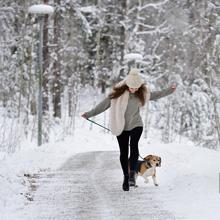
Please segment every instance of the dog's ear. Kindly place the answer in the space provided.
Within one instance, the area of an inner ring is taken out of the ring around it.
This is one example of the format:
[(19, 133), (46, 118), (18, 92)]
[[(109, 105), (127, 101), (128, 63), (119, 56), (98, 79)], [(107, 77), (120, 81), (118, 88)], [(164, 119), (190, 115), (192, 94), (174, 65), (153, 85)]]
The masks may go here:
[(149, 156), (145, 157), (145, 160), (149, 160), (152, 159), (153, 155), (147, 155)]

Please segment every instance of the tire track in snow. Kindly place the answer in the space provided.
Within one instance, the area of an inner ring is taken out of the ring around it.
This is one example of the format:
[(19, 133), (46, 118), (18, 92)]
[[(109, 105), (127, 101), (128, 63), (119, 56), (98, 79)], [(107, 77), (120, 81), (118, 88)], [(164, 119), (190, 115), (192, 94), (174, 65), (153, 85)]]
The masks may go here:
[(128, 192), (122, 191), (122, 174), (119, 162), (119, 152), (111, 152), (91, 152), (78, 154), (69, 159), (58, 171), (42, 173), (38, 175), (34, 182), (36, 191), (32, 192), (33, 196), (33, 201), (27, 203), (24, 209), (19, 211), (18, 219), (46, 220), (50, 219), (57, 220), (76, 220), (93, 219), (100, 220), (115, 219), (123, 220), (129, 218), (133, 220), (139, 219), (156, 220), (172, 220), (176, 219), (172, 214), (162, 208), (161, 202), (154, 199), (156, 191), (146, 185), (135, 189), (133, 188)]

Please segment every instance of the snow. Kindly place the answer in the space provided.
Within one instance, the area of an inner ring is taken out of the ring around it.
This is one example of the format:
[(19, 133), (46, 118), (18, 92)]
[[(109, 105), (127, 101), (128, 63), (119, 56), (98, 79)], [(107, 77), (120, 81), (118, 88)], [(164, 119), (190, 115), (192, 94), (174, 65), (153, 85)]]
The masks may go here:
[(152, 8), (158, 9), (162, 6), (169, 2), (170, 1), (166, 0), (158, 3), (148, 3), (141, 7), (139, 7), (139, 9), (140, 11), (145, 9), (149, 7), (154, 7)]
[[(219, 206), (220, 202), (219, 189), (219, 175), (220, 159), (219, 161), (220, 152), (203, 148), (196, 148), (192, 143), (182, 139), (181, 143), (176, 142), (169, 144), (160, 143), (157, 139), (159, 132), (156, 130), (151, 130), (147, 140), (142, 137), (139, 148), (141, 156), (152, 154), (159, 155), (162, 159), (162, 167), (157, 169), (157, 176), (159, 187), (154, 187), (152, 181), (146, 185), (141, 177), (137, 180), (138, 186), (137, 193), (145, 189), (153, 192), (154, 198), (162, 203), (164, 208), (174, 215), (178, 219), (183, 219), (192, 220), (196, 219), (205, 220), (209, 219), (216, 220), (220, 218), (220, 213)], [(21, 210), (25, 210), (27, 215), (23, 216), (22, 219), (29, 219), (32, 213), (27, 214), (28, 212), (27, 204), (32, 203), (32, 207), (37, 214), (39, 207), (34, 207), (32, 202), (27, 200), (27, 192), (28, 184), (24, 174), (36, 174), (42, 172), (54, 172), (58, 169), (72, 157), (78, 153), (95, 152), (101, 151), (118, 152), (118, 148), (116, 138), (110, 134), (105, 132), (100, 128), (95, 126), (90, 130), (91, 123), (79, 117), (77, 120), (77, 127), (74, 136), (69, 136), (63, 141), (45, 144), (41, 147), (37, 147), (30, 143), (23, 143), (23, 147), (21, 151), (14, 154), (1, 161), (0, 174), (0, 182), (1, 186), (0, 191), (0, 218), (5, 220), (18, 219), (18, 213), (22, 213)], [(122, 179), (120, 168), (115, 171), (115, 178)], [(115, 188), (119, 186), (114, 182), (113, 183)], [(111, 215), (108, 211), (106, 215)]]
[(96, 9), (98, 8), (94, 6), (87, 6), (83, 7), (80, 7), (80, 11), (86, 13), (90, 13), (94, 14), (100, 12)]
[(39, 4), (37, 5), (33, 5), (29, 7), (28, 11), (29, 13), (38, 14), (50, 14), (54, 12), (54, 11), (53, 7), (48, 5), (43, 4)]
[(136, 53), (128, 53), (130, 54), (126, 54), (124, 57), (124, 59), (129, 61), (134, 60), (142, 60), (143, 58), (144, 57), (140, 54)]
[(84, 30), (84, 32), (87, 36), (88, 34), (88, 37), (92, 36), (92, 31), (89, 23), (86, 18), (83, 14), (82, 12), (81, 14), (81, 8), (77, 8), (76, 6), (76, 10), (74, 16), (76, 16), (76, 18), (78, 18), (81, 22), (82, 20), (82, 24), (79, 25), (83, 25), (82, 26)]

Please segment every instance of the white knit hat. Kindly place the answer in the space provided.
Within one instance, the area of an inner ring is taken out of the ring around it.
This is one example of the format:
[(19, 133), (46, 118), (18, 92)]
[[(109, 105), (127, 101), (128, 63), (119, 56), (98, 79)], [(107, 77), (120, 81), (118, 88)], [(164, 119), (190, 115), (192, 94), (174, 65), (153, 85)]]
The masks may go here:
[(139, 70), (135, 68), (133, 68), (133, 70), (132, 68), (127, 76), (126, 75), (125, 81), (126, 85), (130, 88), (139, 88), (143, 83), (143, 82), (139, 74)]

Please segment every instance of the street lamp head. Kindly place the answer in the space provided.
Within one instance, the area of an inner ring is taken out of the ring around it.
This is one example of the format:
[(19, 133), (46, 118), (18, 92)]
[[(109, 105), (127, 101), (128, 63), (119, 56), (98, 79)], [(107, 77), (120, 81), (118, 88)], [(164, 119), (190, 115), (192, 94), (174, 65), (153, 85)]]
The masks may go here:
[(44, 4), (40, 4), (36, 5), (33, 5), (28, 8), (28, 12), (32, 14), (36, 14), (43, 15), (52, 14), (54, 12), (54, 8), (51, 6)]

